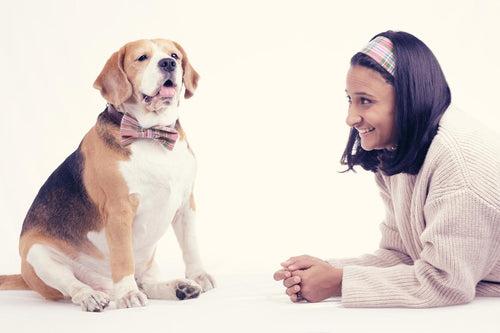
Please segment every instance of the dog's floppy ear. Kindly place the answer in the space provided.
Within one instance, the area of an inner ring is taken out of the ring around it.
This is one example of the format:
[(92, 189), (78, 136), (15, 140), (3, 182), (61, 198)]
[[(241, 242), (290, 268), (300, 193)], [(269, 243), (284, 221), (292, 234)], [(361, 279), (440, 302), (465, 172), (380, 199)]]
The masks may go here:
[(95, 81), (93, 87), (99, 90), (104, 98), (112, 105), (120, 105), (131, 97), (132, 93), (132, 86), (127, 77), (123, 66), (125, 51), (125, 46), (116, 52), (109, 58), (101, 72)]
[(177, 43), (173, 42), (178, 50), (182, 53), (183, 81), (186, 89), (184, 96), (185, 98), (189, 98), (193, 95), (195, 90), (196, 90), (199, 78), (199, 74), (194, 70), (189, 61), (186, 53), (184, 49)]

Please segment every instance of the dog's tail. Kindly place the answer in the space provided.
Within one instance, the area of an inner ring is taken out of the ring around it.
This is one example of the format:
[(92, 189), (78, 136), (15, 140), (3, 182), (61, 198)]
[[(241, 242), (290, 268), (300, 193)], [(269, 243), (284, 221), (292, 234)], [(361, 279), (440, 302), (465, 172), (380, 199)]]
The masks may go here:
[(29, 290), (31, 289), (26, 283), (20, 274), (16, 274), (18, 275), (0, 275), (0, 290)]

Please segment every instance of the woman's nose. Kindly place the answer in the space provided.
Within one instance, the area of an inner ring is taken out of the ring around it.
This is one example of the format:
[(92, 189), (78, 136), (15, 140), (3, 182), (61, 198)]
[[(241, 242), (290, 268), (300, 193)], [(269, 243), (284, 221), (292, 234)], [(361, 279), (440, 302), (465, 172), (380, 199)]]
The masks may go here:
[(350, 127), (354, 127), (354, 126), (362, 121), (362, 118), (354, 112), (353, 113), (350, 109), (349, 111), (346, 120), (346, 124)]

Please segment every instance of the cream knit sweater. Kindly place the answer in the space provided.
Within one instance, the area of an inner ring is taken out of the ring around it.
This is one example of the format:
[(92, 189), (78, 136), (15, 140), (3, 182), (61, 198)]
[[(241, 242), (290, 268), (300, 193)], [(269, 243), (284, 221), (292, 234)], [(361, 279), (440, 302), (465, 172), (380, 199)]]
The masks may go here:
[(379, 249), (372, 255), (365, 255), (360, 258), (329, 260), (332, 265), (343, 268), (342, 303), (348, 307), (405, 307), (420, 308), (450, 305), (470, 302), (476, 296), (500, 296), (500, 150), (499, 139), (461, 111), (450, 107), (441, 119), (439, 130), (430, 147), (421, 169), (417, 175), (399, 174), (388, 177), (376, 172), (376, 181), (386, 208), (386, 219), (381, 225), (382, 238)]

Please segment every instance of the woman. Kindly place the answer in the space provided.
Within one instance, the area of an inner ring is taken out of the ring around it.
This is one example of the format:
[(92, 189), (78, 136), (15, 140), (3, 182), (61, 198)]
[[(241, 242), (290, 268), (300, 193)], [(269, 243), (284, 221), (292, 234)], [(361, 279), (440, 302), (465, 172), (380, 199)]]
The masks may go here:
[(282, 280), (290, 299), (295, 302), (303, 299), (315, 303), (333, 296), (342, 296), (342, 305), (350, 307), (409, 307), (420, 308), (450, 305), (470, 302), (476, 296), (500, 296), (500, 151), (497, 138), (464, 114), (450, 106), (451, 94), (445, 78), (435, 57), (423, 42), (408, 33), (388, 31), (374, 37), (364, 49), (353, 56), (347, 78), (348, 115), (346, 121), (351, 128), (348, 142), (341, 161), (351, 171), (356, 165), (373, 172), (386, 208), (386, 219), (381, 225), (382, 238), (379, 249), (373, 254), (356, 258), (324, 261), (310, 256), (293, 257), (282, 263), (283, 268), (274, 274), (275, 280)]

